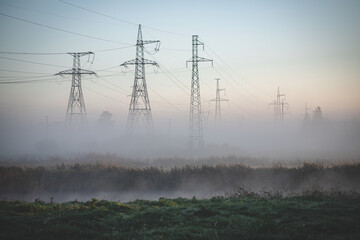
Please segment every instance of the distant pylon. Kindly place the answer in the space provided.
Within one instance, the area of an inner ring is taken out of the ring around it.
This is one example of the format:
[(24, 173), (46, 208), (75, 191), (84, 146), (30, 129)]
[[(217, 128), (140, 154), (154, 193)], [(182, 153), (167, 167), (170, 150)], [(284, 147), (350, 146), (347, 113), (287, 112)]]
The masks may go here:
[(220, 77), (215, 79), (217, 81), (216, 96), (216, 98), (209, 101), (215, 101), (215, 124), (216, 126), (220, 126), (221, 124), (221, 101), (228, 101), (230, 100), (226, 99), (220, 97), (220, 93), (221, 91), (225, 91), (225, 89), (220, 89), (219, 84)]
[(302, 125), (302, 128), (306, 130), (310, 125), (310, 115), (308, 111), (309, 109), (310, 111), (310, 109), (307, 104), (306, 102), (305, 104), (305, 110), (304, 117)]
[(136, 58), (132, 60), (127, 61), (120, 65), (126, 67), (129, 65), (135, 65), (135, 71), (134, 84), (132, 88), (132, 93), (130, 102), (127, 122), (126, 129), (127, 135), (132, 135), (140, 118), (143, 120), (145, 127), (149, 133), (153, 133), (153, 123), (150, 103), (147, 88), (145, 76), (145, 65), (148, 64), (158, 66), (158, 64), (154, 61), (144, 59), (144, 45), (147, 44), (156, 43), (155, 51), (159, 51), (160, 41), (156, 40), (146, 41), (142, 39), (141, 25), (139, 25), (138, 32), (136, 48)]
[(204, 44), (198, 40), (198, 35), (192, 35), (192, 58), (185, 63), (192, 62), (192, 76), (191, 85), (190, 106), (189, 129), (189, 149), (191, 150), (198, 149), (202, 149), (204, 144), (203, 140), (202, 117), (201, 105), (200, 88), (199, 78), (198, 63), (203, 62), (211, 61), (213, 60), (203, 58), (198, 56), (198, 46), (202, 45), (204, 49)]
[(273, 115), (275, 123), (276, 125), (281, 124), (283, 127), (284, 122), (285, 106), (286, 106), (289, 104), (285, 102), (285, 94), (280, 94), (280, 91), (278, 86), (276, 100), (272, 103), (269, 104), (272, 105), (273, 105)]
[(309, 121), (310, 120), (310, 116), (308, 112), (309, 109), (310, 111), (310, 109), (307, 104), (307, 101), (305, 104), (305, 110), (304, 119), (305, 121)]
[(80, 68), (80, 57), (87, 55), (89, 55), (89, 60), (92, 54), (94, 57), (94, 53), (89, 51), (90, 52), (73, 52), (67, 53), (73, 57), (73, 68), (69, 70), (65, 70), (60, 72), (54, 75), (72, 75), (72, 83), (68, 103), (66, 115), (66, 124), (69, 125), (75, 122), (82, 124), (86, 123), (86, 111), (81, 82), (81, 75), (85, 74), (90, 75), (97, 74), (93, 71), (85, 70)]

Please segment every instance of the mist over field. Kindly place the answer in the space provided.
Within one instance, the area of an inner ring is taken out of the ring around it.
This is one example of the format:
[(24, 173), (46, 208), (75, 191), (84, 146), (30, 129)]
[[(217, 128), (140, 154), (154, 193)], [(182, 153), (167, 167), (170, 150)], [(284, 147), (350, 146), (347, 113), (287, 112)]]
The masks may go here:
[(243, 121), (238, 127), (230, 124), (212, 131), (209, 126), (204, 128), (205, 148), (201, 151), (190, 151), (187, 146), (188, 142), (186, 127), (166, 126), (156, 128), (160, 134), (126, 136), (124, 129), (115, 124), (89, 124), (85, 127), (68, 129), (59, 123), (48, 123), (47, 134), (43, 122), (33, 127), (9, 123), (2, 131), (10, 136), (1, 145), (0, 171), (2, 176), (0, 180), (0, 194), (3, 198), (11, 200), (18, 199), (29, 201), (39, 198), (47, 201), (51, 198), (59, 202), (75, 200), (86, 201), (93, 198), (122, 201), (132, 201), (138, 199), (156, 200), (160, 197), (172, 198), (185, 197), (209, 198), (229, 194), (236, 194), (240, 189), (258, 194), (278, 194), (282, 196), (290, 196), (313, 191), (326, 192), (359, 192), (360, 181), (359, 177), (360, 149), (358, 145), (360, 141), (360, 126), (357, 120), (342, 122), (322, 121), (320, 125), (313, 120), (298, 122), (286, 122), (285, 126), (277, 125), (272, 121), (254, 121), (250, 123)]
[(0, 156), (5, 157), (17, 157), (26, 155), (35, 156), (70, 156), (74, 154), (94, 152), (95, 153), (108, 153), (131, 158), (148, 159), (166, 157), (201, 158), (215, 156), (247, 156), (259, 158), (288, 160), (301, 159), (305, 160), (328, 159), (334, 160), (355, 159), (360, 156), (360, 121), (355, 119), (336, 121), (329, 120), (318, 125), (311, 121), (306, 126), (303, 120), (285, 120), (284, 125), (276, 125), (272, 119), (264, 120), (255, 120), (249, 119), (224, 122), (222, 126), (204, 125), (204, 151), (188, 151), (188, 120), (184, 118), (177, 122), (173, 120), (170, 126), (167, 121), (162, 125), (155, 120), (155, 134), (147, 134), (143, 132), (138, 132), (130, 136), (125, 135), (125, 126), (112, 122), (105, 124), (95, 120), (82, 127), (67, 127), (60, 121), (54, 121), (50, 118), (46, 127), (45, 118), (38, 121), (13, 121), (5, 120), (1, 117)]

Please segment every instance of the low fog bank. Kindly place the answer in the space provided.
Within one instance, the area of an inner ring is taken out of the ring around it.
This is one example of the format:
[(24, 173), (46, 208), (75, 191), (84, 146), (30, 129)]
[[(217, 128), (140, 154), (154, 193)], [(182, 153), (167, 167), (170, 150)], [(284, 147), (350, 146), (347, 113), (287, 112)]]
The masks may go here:
[(293, 195), (311, 191), (360, 193), (360, 163), (354, 164), (337, 165), (329, 167), (317, 164), (304, 163), (301, 167), (291, 168), (280, 166), (257, 168), (251, 168), (240, 165), (218, 165), (214, 167), (207, 166), (197, 167), (186, 166), (181, 168), (177, 167), (168, 170), (151, 167), (142, 169), (100, 165), (78, 164), (67, 166), (63, 165), (52, 168), (40, 167), (36, 168), (0, 167), (0, 198), (10, 200), (22, 200), (31, 201), (38, 198), (48, 202), (52, 197), (56, 201), (69, 201), (76, 200), (85, 201), (95, 197), (99, 199), (122, 201), (129, 201), (139, 199), (157, 200), (161, 197), (172, 198), (182, 197), (189, 198), (194, 196), (198, 198), (209, 198), (233, 193), (240, 189), (244, 189), (256, 193), (276, 193), (283, 196)]
[(224, 191), (216, 192), (206, 192), (196, 191), (192, 192), (186, 191), (187, 192), (177, 191), (168, 192), (162, 191), (157, 192), (151, 191), (135, 191), (133, 192), (93, 192), (89, 193), (79, 192), (46, 192), (35, 194), (20, 194), (22, 193), (14, 194), (7, 194), (1, 195), (1, 200), (13, 201), (17, 200), (31, 202), (35, 201), (37, 199), (47, 202), (53, 201), (54, 202), (62, 202), (79, 201), (83, 202), (88, 201), (94, 198), (101, 200), (118, 201), (123, 202), (127, 202), (134, 201), (138, 199), (155, 201), (162, 197), (171, 199), (180, 198), (178, 197), (190, 199), (194, 197), (198, 199), (209, 199), (216, 196), (225, 196), (226, 193)]
[(142, 159), (148, 159), (168, 157), (190, 158), (194, 159), (232, 155), (237, 156), (248, 156), (256, 158), (279, 159), (330, 159), (334, 160), (341, 159), (352, 159), (360, 157), (360, 121), (356, 120), (333, 122), (328, 121), (321, 124), (305, 124), (300, 121), (288, 121), (283, 125), (275, 124), (271, 121), (259, 120), (244, 122), (240, 125), (233, 122), (224, 122), (222, 127), (217, 127), (204, 125), (204, 151), (188, 151), (188, 136), (187, 121), (177, 125), (174, 123), (172, 127), (168, 126), (156, 126), (154, 134), (147, 134), (136, 132), (130, 136), (125, 134), (124, 127), (119, 125), (113, 124), (106, 125), (97, 123), (79, 127), (65, 127), (62, 122), (51, 121), (47, 124), (43, 121), (36, 123), (12, 121), (2, 121), (0, 125), (0, 155), (4, 158), (14, 158), (26, 155), (42, 158), (50, 156), (67, 157), (82, 153), (94, 152), (104, 154), (109, 153), (129, 158)]
[(292, 168), (300, 167), (307, 163), (315, 163), (325, 167), (330, 167), (348, 164), (360, 164), (360, 157), (354, 158), (269, 158), (258, 158), (247, 156), (237, 156), (233, 155), (205, 157), (201, 158), (166, 157), (142, 158), (130, 158), (108, 153), (107, 154), (91, 153), (71, 154), (67, 156), (49, 156), (27, 155), (16, 157), (0, 157), (0, 166), (7, 167), (35, 168), (37, 167), (56, 168), (66, 166), (89, 165), (95, 165), (101, 168), (105, 166), (110, 167), (117, 167), (143, 169), (153, 167), (168, 170), (173, 168), (209, 166), (210, 167), (239, 165), (253, 168), (274, 167), (283, 166), (281, 167)]

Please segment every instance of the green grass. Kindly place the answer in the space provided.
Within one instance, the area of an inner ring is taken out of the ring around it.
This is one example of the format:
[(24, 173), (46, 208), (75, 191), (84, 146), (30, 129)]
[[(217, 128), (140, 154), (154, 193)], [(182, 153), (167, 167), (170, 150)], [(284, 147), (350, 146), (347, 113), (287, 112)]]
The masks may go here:
[(283, 198), (279, 197), (242, 196), (221, 197), (204, 200), (178, 198), (174, 199), (167, 199), (161, 198), (157, 201), (137, 200), (129, 203), (113, 202), (95, 199), (87, 202), (45, 203), (39, 200), (34, 202), (6, 201), (0, 201), (0, 239), (144, 239), (328, 239), (360, 239), (360, 196), (337, 195), (331, 196), (319, 194), (310, 195)]

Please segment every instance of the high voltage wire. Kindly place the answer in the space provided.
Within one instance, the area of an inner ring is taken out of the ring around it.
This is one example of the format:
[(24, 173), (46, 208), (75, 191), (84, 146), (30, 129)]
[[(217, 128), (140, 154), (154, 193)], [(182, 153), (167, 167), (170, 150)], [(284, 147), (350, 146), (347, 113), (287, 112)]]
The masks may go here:
[(173, 108), (177, 109), (178, 111), (183, 112), (183, 110), (182, 110), (176, 106), (174, 105), (161, 95), (156, 91), (149, 86), (147, 86), (148, 88), (162, 99)]
[(22, 71), (12, 70), (8, 70), (0, 69), (0, 71), (5, 72), (21, 73), (32, 74), (44, 74), (40, 72), (36, 72)]
[(83, 86), (84, 88), (99, 95), (112, 100), (117, 102), (121, 102), (119, 103), (126, 105), (128, 104), (124, 102), (109, 96), (103, 94), (95, 90), (89, 88), (85, 86)]
[(18, 84), (35, 83), (47, 83), (54, 82), (55, 80), (54, 78), (50, 78), (48, 79), (40, 79), (24, 80), (20, 80), (4, 81), (0, 81), (0, 84)]
[[(150, 56), (154, 60), (158, 63), (160, 69), (164, 70), (164, 73), (168, 76), (170, 80), (174, 82), (179, 89), (183, 91), (186, 95), (191, 95), (186, 91), (182, 88), (186, 88), (189, 92), (190, 90), (185, 84), (175, 77), (172, 73), (167, 70), (165, 66), (158, 61), (152, 54), (149, 54), (149, 52), (145, 50)], [(180, 85), (184, 86), (182, 87), (180, 86)], [(175, 82), (174, 80), (175, 78)]]
[(15, 80), (13, 79), (17, 80), (15, 79), (23, 80), (37, 78), (39, 78), (50, 77), (54, 75), (39, 75), (37, 76), (0, 76), (0, 78), (1, 80), (0, 81), (8, 79), (9, 80)]
[(58, 31), (67, 33), (79, 36), (90, 38), (103, 41), (117, 43), (125, 45), (134, 45), (132, 44), (126, 43), (113, 40), (106, 39), (89, 35), (79, 33), (55, 27), (50, 26), (43, 24), (35, 22), (20, 18), (16, 17), (6, 14), (0, 12), (0, 15), (3, 16), (20, 21), (35, 25)]
[[(9, 81), (20, 80), (25, 82), (25, 80), (30, 80), (39, 78), (50, 77), (54, 75), (50, 74), (47, 74), (45, 75), (41, 75), (35, 76), (37, 75), (25, 76), (27, 75), (21, 76), (0, 76), (0, 81)], [(117, 76), (117, 75), (121, 75), (124, 73), (118, 72), (114, 74), (104, 75), (95, 75), (98, 77), (124, 92), (125, 94), (129, 94), (130, 93), (119, 86), (113, 83), (106, 79), (106, 77)], [(0, 69), (0, 71), (7, 72), (21, 73), (34, 74), (43, 74), (40, 72), (34, 72), (20, 71), (6, 70)], [(97, 70), (97, 72), (102, 71), (106, 72), (106, 69), (118, 68), (120, 66), (115, 66), (107, 68), (101, 70)], [(159, 72), (157, 73), (147, 73), (150, 74), (166, 74), (166, 72)], [(176, 71), (179, 72), (188, 72), (186, 71)], [(42, 63), (38, 63), (36, 64), (40, 64)]]
[[(248, 96), (252, 96), (256, 99), (262, 102), (263, 103), (267, 104), (267, 102), (266, 102), (260, 98), (256, 96), (257, 95), (251, 93), (245, 88), (234, 79), (225, 69), (220, 66), (222, 65), (217, 65), (228, 77), (230, 79), (235, 83), (248, 94), (250, 95)], [(227, 80), (227, 78), (223, 77), (223, 75), (219, 72), (217, 68), (214, 67), (214, 70), (229, 84), (230, 84), (233, 89), (238, 89), (238, 88), (231, 84), (230, 81)], [(239, 90), (238, 92), (244, 97), (246, 96), (242, 94), (241, 94)], [(249, 98), (248, 100), (252, 102), (254, 102)], [(206, 53), (209, 57), (210, 55)]]
[(161, 48), (161, 50), (170, 51), (184, 51), (189, 52), (192, 50), (186, 49), (180, 49), (166, 48)]
[(55, 53), (54, 51), (53, 53), (47, 52), (49, 53), (41, 52), (43, 53), (37, 52), (18, 52), (4, 51), (0, 51), (0, 54), (4, 54), (21, 55), (64, 55), (68, 53), (62, 52), (61, 53), (59, 52)]
[(102, 22), (86, 19), (82, 19), (66, 16), (61, 15), (47, 12), (22, 7), (6, 3), (0, 2), (0, 4), (7, 6), (9, 6), (13, 8), (15, 8), (27, 11), (34, 12), (46, 15), (53, 16), (61, 18), (69, 19), (77, 21), (83, 21), (96, 23), (101, 24), (105, 24), (120, 25), (118, 24), (106, 22)]
[(31, 61), (18, 59), (13, 58), (3, 57), (0, 56), (1, 59), (11, 60), (14, 61), (23, 62), (30, 63), (34, 64), (47, 66), (58, 67), (65, 67), (67, 66), (58, 65), (43, 63)]
[[(237, 88), (232, 85), (230, 81), (226, 80), (228, 79), (226, 78), (215, 68), (213, 69), (220, 75), (222, 79), (226, 81), (232, 88), (232, 89), (236, 90)], [(242, 107), (239, 106), (241, 105), (238, 105), (234, 102), (236, 101), (232, 101), (232, 105), (233, 104), (237, 105), (238, 107), (244, 111), (248, 112), (248, 113), (250, 112), (246, 110)], [(252, 99), (251, 101), (251, 98), (248, 98), (248, 102), (249, 101), (256, 104), (256, 101), (255, 103)], [(246, 97), (242, 94), (240, 93), (242, 92), (237, 91), (241, 96)]]
[[(98, 70), (95, 71), (97, 72), (106, 72), (111, 69), (118, 68), (119, 66), (120, 65), (115, 65), (117, 66), (114, 66), (102, 69)], [(109, 71), (112, 72), (114, 71)]]
[[(58, 1), (63, 3), (89, 12), (105, 17), (121, 22), (126, 23), (132, 25), (138, 26), (138, 23), (136, 23), (125, 20), (115, 17), (98, 12), (81, 6), (61, 0), (58, 0)], [(147, 28), (152, 30), (176, 35), (181, 36), (185, 36), (187, 37), (191, 35), (180, 33), (178, 33), (170, 31), (160, 29), (142, 25), (142, 27)]]
[(105, 52), (114, 51), (118, 50), (125, 49), (137, 46), (135, 45), (131, 45), (124, 47), (120, 47), (108, 49), (104, 49), (95, 51), (92, 51), (96, 53)]
[[(240, 78), (251, 86), (255, 89), (262, 93), (263, 94), (270, 96), (269, 95), (269, 94), (260, 89), (254, 85), (249, 81), (248, 81), (242, 76), (235, 71), (234, 71), (232, 67), (228, 64), (214, 51), (212, 49), (208, 44), (207, 47), (214, 55), (236, 75), (240, 77)], [(240, 87), (240, 85), (237, 81), (233, 80), (239, 85)]]
[[(0, 54), (18, 55), (65, 55), (69, 53), (67, 52), (25, 52), (7, 51), (0, 51)], [(95, 51), (91, 51), (96, 53), (113, 51), (129, 48), (137, 46), (135, 45), (129, 45), (131, 46), (113, 48), (107, 49), (103, 49)]]
[(111, 16), (95, 11), (82, 7), (78, 5), (75, 5), (75, 4), (60, 0), (58, 0), (58, 1), (71, 6), (87, 11), (98, 15), (112, 19), (118, 21), (129, 24), (137, 26), (139, 24), (135, 23), (118, 18)]
[[(186, 95), (190, 96), (189, 91), (190, 93), (190, 88), (187, 86), (177, 78), (173, 75), (173, 73), (169, 71), (150, 53), (146, 50), (145, 50), (150, 56), (151, 57), (158, 63), (160, 67), (158, 68), (162, 69), (162, 68), (166, 71), (164, 72), (167, 76), (168, 74), (169, 79), (173, 81)], [(181, 87), (178, 84), (178, 83), (182, 85), (183, 87), (187, 89), (187, 91), (186, 91)], [(208, 100), (201, 97), (202, 100), (206, 102)], [(174, 79), (170, 78), (173, 77), (176, 81), (176, 82), (172, 80)], [(207, 85), (207, 87), (211, 88)]]
[(95, 75), (100, 78), (106, 82), (112, 85), (121, 90), (124, 94), (128, 95), (129, 93), (129, 92), (115, 84), (114, 84), (105, 78), (103, 77), (105, 76), (103, 76)]

